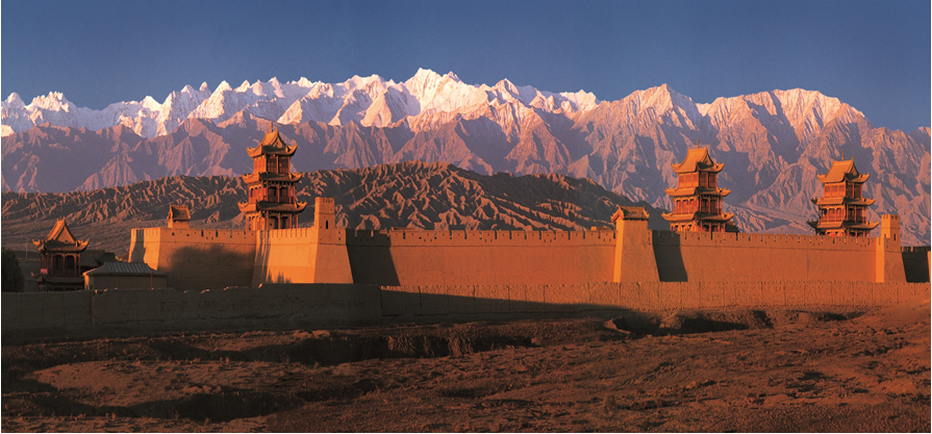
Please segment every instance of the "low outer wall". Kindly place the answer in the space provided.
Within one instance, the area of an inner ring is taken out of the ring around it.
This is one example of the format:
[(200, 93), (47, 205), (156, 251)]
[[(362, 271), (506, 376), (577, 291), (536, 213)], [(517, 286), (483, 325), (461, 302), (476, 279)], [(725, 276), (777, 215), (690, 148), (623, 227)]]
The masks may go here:
[(67, 293), (2, 293), (2, 330), (4, 342), (55, 337), (145, 334), (176, 331), (286, 329), (351, 327), (412, 321), (489, 320), (556, 317), (568, 315), (612, 315), (624, 311), (660, 312), (691, 309), (764, 308), (819, 309), (837, 307), (871, 308), (929, 299), (930, 287), (925, 283), (812, 282), (785, 281), (744, 283), (706, 282), (600, 283), (573, 285), (420, 286), (397, 287), (351, 284), (266, 284), (259, 288), (236, 288), (185, 292), (169, 289), (79, 291)]
[(427, 316), (486, 319), (489, 314), (573, 314), (604, 311), (627, 310), (650, 312), (743, 308), (820, 309), (841, 307), (868, 308), (888, 306), (930, 299), (930, 289), (927, 284), (905, 283), (779, 281), (775, 282), (648, 282), (597, 283), (578, 285), (417, 286), (413, 287), (382, 287), (382, 315), (387, 316)]
[(219, 290), (191, 291), (182, 292), (171, 288), (82, 291), (67, 293), (2, 293), (2, 324), (4, 343), (9, 335), (19, 338), (40, 338), (50, 336), (83, 336), (139, 334), (181, 331), (236, 329), (327, 328), (360, 326), (379, 323), (381, 319), (380, 292), (378, 286), (329, 284), (293, 285), (270, 284), (260, 288), (236, 287)]

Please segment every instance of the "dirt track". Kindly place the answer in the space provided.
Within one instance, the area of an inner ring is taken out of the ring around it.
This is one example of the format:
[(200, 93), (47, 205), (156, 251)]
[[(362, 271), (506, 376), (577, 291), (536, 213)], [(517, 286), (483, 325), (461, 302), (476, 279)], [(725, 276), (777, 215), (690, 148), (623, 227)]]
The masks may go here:
[(672, 315), (634, 329), (623, 320), (578, 319), (397, 327), (334, 331), (261, 332), (179, 335), (2, 346), (2, 431), (670, 431), (930, 431), (930, 304), (926, 302), (874, 311), (823, 313), (774, 311), (743, 311)]

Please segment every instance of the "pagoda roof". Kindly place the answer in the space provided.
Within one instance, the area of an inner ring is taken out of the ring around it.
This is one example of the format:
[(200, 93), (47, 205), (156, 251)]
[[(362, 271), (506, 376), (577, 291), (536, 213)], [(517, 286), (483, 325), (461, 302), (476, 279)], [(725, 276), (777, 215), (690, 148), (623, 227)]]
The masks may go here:
[(264, 172), (253, 172), (242, 176), (244, 182), (249, 185), (265, 181), (274, 181), (294, 183), (298, 182), (304, 175), (300, 173), (285, 173), (287, 174)]
[(242, 202), (238, 203), (239, 209), (244, 213), (251, 212), (268, 211), (287, 212), (296, 213), (303, 212), (307, 205), (307, 202), (286, 203), (259, 201), (257, 202)]
[(290, 146), (285, 143), (281, 137), (277, 128), (271, 126), (269, 131), (265, 135), (257, 147), (247, 148), (247, 152), (250, 157), (256, 158), (262, 155), (270, 155), (291, 156), (295, 153), (297, 146)]
[(833, 160), (832, 166), (827, 174), (821, 175), (817, 175), (817, 179), (823, 184), (832, 183), (836, 183), (846, 181), (857, 183), (863, 183), (869, 178), (870, 174), (860, 174), (855, 166), (853, 159), (851, 160), (843, 160), (839, 161)]
[(77, 240), (71, 232), (63, 218), (59, 218), (48, 235), (43, 240), (32, 240), (37, 250), (42, 251), (74, 252), (77, 253), (84, 251), (88, 245), (88, 240)]
[(812, 198), (811, 202), (817, 206), (840, 205), (850, 205), (869, 206), (875, 203), (875, 199), (863, 198), (836, 197), (828, 198), (821, 197), (823, 198)]
[(723, 197), (729, 195), (731, 191), (727, 189), (721, 188), (693, 187), (677, 187), (679, 188), (667, 189), (664, 191), (668, 196), (675, 197), (684, 197), (700, 195), (711, 195)]
[(717, 173), (721, 171), (724, 165), (721, 163), (716, 163), (709, 157), (708, 146), (701, 148), (697, 148), (689, 149), (686, 157), (680, 164), (672, 163), (671, 166), (677, 174), (696, 172), (699, 171)]

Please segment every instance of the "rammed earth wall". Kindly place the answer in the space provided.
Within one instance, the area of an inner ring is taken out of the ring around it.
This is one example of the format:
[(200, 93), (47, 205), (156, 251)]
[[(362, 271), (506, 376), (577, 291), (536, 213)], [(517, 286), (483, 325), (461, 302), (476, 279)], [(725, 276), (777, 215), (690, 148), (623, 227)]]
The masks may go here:
[(652, 231), (652, 240), (660, 281), (710, 282), (715, 281), (762, 281), (785, 280), (821, 281), (875, 281), (877, 254), (880, 238), (864, 238), (767, 234)]
[(154, 269), (167, 273), (168, 286), (183, 290), (196, 290), (208, 288), (251, 285), (253, 280), (253, 269), (255, 265), (257, 232), (252, 231), (219, 229), (158, 228), (133, 229), (131, 235), (130, 262), (144, 262)]
[[(160, 228), (133, 230), (130, 250), (132, 261), (143, 261), (155, 269), (168, 273), (168, 285), (185, 291), (230, 286), (257, 286), (264, 283), (350, 283), (394, 286), (533, 285), (583, 285), (601, 282), (688, 282), (692, 283), (797, 281), (804, 282), (899, 282), (929, 280), (929, 251), (904, 251), (900, 248), (898, 216), (884, 215), (878, 238), (760, 234), (651, 231), (647, 227), (646, 213), (636, 208), (620, 210), (614, 217), (615, 228), (584, 231), (523, 231), (411, 230), (365, 231), (336, 228), (333, 199), (316, 198), (314, 227), (254, 232), (216, 229)], [(904, 263), (919, 270), (905, 270)]]
[(930, 289), (926, 283), (825, 282), (778, 281), (774, 282), (705, 282), (597, 283), (574, 285), (466, 285), (380, 286), (353, 284), (265, 284), (258, 288), (249, 287), (199, 291), (179, 291), (174, 289), (112, 290), (82, 291), (66, 293), (2, 293), (2, 331), (4, 343), (49, 337), (111, 336), (179, 331), (221, 330), (268, 330), (351, 327), (409, 322), (436, 322), (466, 320), (503, 320), (584, 315), (610, 317), (629, 312), (667, 312), (676, 310), (738, 308), (833, 309), (864, 309), (929, 299)]
[(615, 247), (615, 232), (609, 229), (588, 231), (463, 231), (435, 230), (347, 231), (347, 247), (354, 282), (387, 285), (444, 285), (457, 284), (480, 285), (519, 285), (574, 284), (612, 280), (612, 263)]

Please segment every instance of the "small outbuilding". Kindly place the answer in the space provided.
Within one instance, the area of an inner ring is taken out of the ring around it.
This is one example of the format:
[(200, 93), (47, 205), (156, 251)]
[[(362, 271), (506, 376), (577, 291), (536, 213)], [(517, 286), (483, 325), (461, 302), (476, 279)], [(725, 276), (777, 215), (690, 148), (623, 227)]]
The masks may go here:
[(190, 211), (186, 205), (170, 205), (169, 212), (167, 219), (167, 224), (169, 228), (188, 228), (191, 217), (190, 216)]
[(106, 262), (101, 266), (84, 273), (85, 290), (122, 288), (126, 289), (163, 288), (167, 287), (167, 274), (153, 269), (144, 263), (130, 262)]

